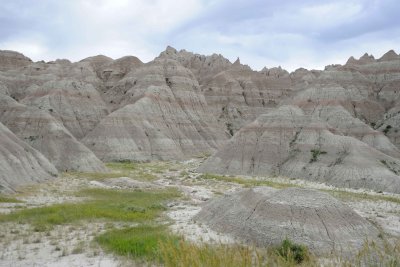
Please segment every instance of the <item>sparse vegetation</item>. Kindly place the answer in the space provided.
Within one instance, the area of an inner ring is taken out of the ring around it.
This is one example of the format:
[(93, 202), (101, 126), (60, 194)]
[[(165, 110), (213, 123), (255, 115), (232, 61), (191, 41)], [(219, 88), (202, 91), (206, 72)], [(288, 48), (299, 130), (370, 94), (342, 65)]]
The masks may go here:
[(204, 179), (211, 179), (219, 181), (235, 183), (240, 184), (246, 187), (261, 186), (269, 186), (274, 188), (278, 188), (278, 189), (290, 187), (294, 187), (297, 185), (292, 184), (288, 184), (276, 182), (265, 180), (252, 179), (248, 178), (243, 178), (231, 176), (225, 176), (213, 174), (209, 174), (207, 173), (199, 176), (199, 178)]
[(161, 190), (149, 192), (141, 191), (108, 190), (104, 189), (86, 189), (77, 193), (77, 196), (90, 198), (85, 201), (78, 203), (66, 203), (43, 207), (19, 210), (7, 215), (0, 215), (0, 222), (9, 221), (15, 221), (19, 223), (29, 223), (33, 225), (35, 231), (39, 232), (49, 230), (55, 225), (70, 223), (85, 219), (89, 220), (98, 219), (107, 219), (117, 221), (143, 222), (155, 219), (165, 208), (162, 204), (167, 200), (178, 197), (179, 193), (173, 189)]
[(382, 195), (376, 195), (364, 193), (359, 193), (341, 190), (321, 190), (331, 194), (333, 196), (343, 200), (361, 200), (380, 201), (384, 201), (396, 203), (400, 204), (400, 198), (392, 196)]
[(384, 166), (385, 164), (385, 167), (397, 175), (400, 173), (392, 166), (396, 164), (393, 161), (392, 163), (388, 162), (385, 160), (380, 160), (380, 161)]
[(161, 174), (167, 171), (173, 164), (169, 162), (133, 162), (126, 160), (121, 160), (121, 161), (105, 163), (109, 170), (109, 172), (89, 173), (84, 172), (84, 173), (77, 172), (69, 173), (65, 173), (68, 175), (95, 180), (102, 180), (110, 178), (126, 177), (130, 177), (138, 180), (147, 181), (152, 181), (157, 179), (157, 174)]
[(75, 245), (76, 246), (72, 249), (71, 254), (80, 254), (84, 252), (84, 242), (80, 241), (82, 242), (79, 242), (79, 243)]
[(12, 197), (6, 196), (0, 194), (0, 203), (23, 203), (23, 201), (17, 199)]
[(309, 151), (311, 152), (311, 158), (309, 162), (310, 163), (316, 162), (317, 161), (319, 156), (324, 154), (328, 154), (326, 153), (328, 152), (317, 149), (313, 149)]

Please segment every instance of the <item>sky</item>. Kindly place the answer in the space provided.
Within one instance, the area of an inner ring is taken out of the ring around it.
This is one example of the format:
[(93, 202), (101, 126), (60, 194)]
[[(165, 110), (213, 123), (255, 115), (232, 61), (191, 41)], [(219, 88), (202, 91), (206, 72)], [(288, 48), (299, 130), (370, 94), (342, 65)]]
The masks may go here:
[(114, 58), (130, 55), (136, 56), (145, 62), (152, 60), (169, 45), (179, 50), (183, 49), (204, 55), (221, 54), (233, 62), (238, 56), (242, 62), (257, 70), (267, 67), (281, 66), (290, 71), (303, 67), (310, 69), (321, 69), (330, 64), (344, 64), (350, 56), (359, 57), (366, 52), (378, 58), (391, 49), (400, 52), (400, 1), (395, 0), (223, 0), (0, 0), (0, 49), (20, 51), (35, 61), (43, 60), (47, 61), (63, 58), (78, 61), (89, 56), (101, 54)]

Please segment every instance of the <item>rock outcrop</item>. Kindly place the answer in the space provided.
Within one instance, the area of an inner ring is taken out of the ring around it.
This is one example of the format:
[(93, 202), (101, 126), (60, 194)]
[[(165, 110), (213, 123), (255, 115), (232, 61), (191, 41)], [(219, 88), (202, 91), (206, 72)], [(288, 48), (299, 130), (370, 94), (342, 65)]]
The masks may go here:
[(209, 226), (214, 230), (228, 234), (252, 245), (262, 246), (277, 245), (287, 238), (297, 243), (306, 245), (315, 253), (320, 255), (329, 254), (335, 251), (344, 253), (342, 255), (354, 255), (363, 245), (367, 239), (376, 239), (379, 233), (378, 229), (351, 209), (326, 193), (307, 189), (291, 188), (279, 190), (272, 192), (264, 192), (260, 188), (256, 188), (215, 199), (208, 202), (197, 215), (194, 219)]
[(34, 148), (40, 151), (59, 171), (106, 171), (103, 163), (87, 148), (81, 143), (66, 129), (62, 123), (57, 120), (46, 110), (26, 106), (9, 97), (0, 94), (0, 121), (16, 134), (19, 138)]
[(31, 147), (16, 136), (0, 122), (0, 192), (4, 191), (13, 192), (18, 186), (47, 180), (57, 176), (57, 171), (53, 165), (39, 152)]
[(321, 182), (341, 187), (364, 188), (381, 191), (400, 193), (400, 161), (396, 158), (388, 156), (365, 143), (353, 137), (343, 135), (338, 128), (333, 128), (318, 117), (306, 114), (300, 108), (293, 106), (283, 106), (271, 112), (261, 116), (258, 119), (239, 130), (231, 140), (221, 149), (200, 166), (199, 171), (204, 172), (232, 174), (267, 175), (279, 175)]
[(101, 159), (106, 161), (113, 160), (161, 160), (182, 159), (212, 152), (221, 146), (228, 136), (220, 126), (208, 108), (206, 101), (200, 90), (199, 85), (191, 71), (181, 65), (176, 60), (160, 58), (132, 71), (114, 87), (109, 90), (108, 99), (113, 102), (116, 110), (101, 121), (82, 141)]
[[(127, 160), (181, 160), (218, 151), (200, 170), (227, 173), (263, 175), (276, 174), (320, 181), (340, 186), (363, 187), (378, 190), (398, 191), (398, 160), (400, 156), (400, 88), (400, 56), (391, 50), (378, 59), (366, 53), (360, 59), (350, 58), (345, 65), (329, 65), (324, 71), (300, 69), (290, 73), (280, 67), (254, 71), (238, 59), (232, 63), (221, 55), (204, 56), (169, 47), (155, 59), (145, 64), (133, 55), (114, 60), (102, 55), (87, 58), (75, 63), (62, 59), (50, 62), (34, 62), (18, 52), (0, 50), (0, 120), (23, 141), (40, 151), (60, 170), (96, 171), (105, 169), (100, 161)], [(318, 160), (309, 163), (312, 152)]]
[(11, 69), (15, 69), (21, 67), (26, 66), (32, 63), (31, 59), (30, 59), (26, 57), (22, 54), (14, 51), (4, 50), (0, 50), (0, 71), (6, 71)]

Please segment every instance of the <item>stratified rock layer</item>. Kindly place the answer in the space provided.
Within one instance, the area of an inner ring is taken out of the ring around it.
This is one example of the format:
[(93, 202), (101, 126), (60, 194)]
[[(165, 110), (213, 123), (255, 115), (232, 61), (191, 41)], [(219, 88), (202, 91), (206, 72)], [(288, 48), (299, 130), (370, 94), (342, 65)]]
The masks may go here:
[(338, 129), (332, 128), (318, 117), (305, 114), (300, 108), (293, 106), (284, 106), (260, 117), (252, 123), (247, 125), (241, 129), (235, 135), (226, 145), (204, 163), (198, 170), (202, 172), (229, 174), (268, 175), (279, 175), (321, 182), (341, 187), (364, 188), (400, 193), (400, 179), (398, 175), (400, 168), (400, 161), (381, 152), (356, 138), (342, 135)]
[(39, 152), (22, 141), (1, 123), (0, 124), (0, 191), (13, 191), (20, 185), (30, 184), (50, 179), (57, 175), (57, 171), (53, 165)]
[(310, 248), (315, 254), (329, 254), (335, 251), (340, 252), (344, 255), (354, 254), (364, 243), (368, 239), (377, 239), (379, 232), (372, 224), (357, 214), (351, 209), (326, 193), (307, 189), (291, 188), (279, 190), (275, 192), (265, 192), (259, 188), (251, 189), (209, 201), (196, 216), (194, 219), (209, 226), (214, 230), (225, 233), (242, 240), (252, 245), (262, 246), (277, 245), (287, 238), (296, 243), (303, 244)]
[[(49, 62), (34, 62), (18, 52), (0, 50), (0, 121), (21, 139), (44, 154), (59, 170), (104, 171), (102, 161), (127, 160), (182, 160), (219, 151), (200, 170), (229, 173), (263, 175), (276, 174), (318, 181), (341, 186), (398, 192), (400, 132), (400, 56), (391, 50), (378, 59), (365, 53), (360, 59), (350, 58), (345, 65), (328, 65), (324, 71), (300, 69), (290, 73), (280, 67), (254, 71), (238, 59), (232, 63), (221, 55), (206, 56), (168, 47), (156, 59), (146, 64), (131, 55), (116, 60), (102, 55), (90, 57), (75, 63), (62, 59)], [(290, 113), (284, 105), (292, 107)], [(232, 135), (228, 145), (223, 146)], [(268, 123), (276, 126), (271, 128)]]
[(214, 151), (221, 146), (228, 136), (220, 126), (208, 109), (207, 104), (191, 71), (181, 66), (177, 61), (169, 59), (159, 59), (133, 71), (113, 88), (109, 90), (108, 98), (118, 107), (115, 111), (103, 119), (82, 141), (101, 159), (106, 161), (113, 160), (160, 160), (183, 159)]
[(26, 57), (22, 54), (14, 51), (4, 50), (0, 50), (0, 71), (4, 71), (21, 67), (26, 66), (32, 63), (30, 59)]

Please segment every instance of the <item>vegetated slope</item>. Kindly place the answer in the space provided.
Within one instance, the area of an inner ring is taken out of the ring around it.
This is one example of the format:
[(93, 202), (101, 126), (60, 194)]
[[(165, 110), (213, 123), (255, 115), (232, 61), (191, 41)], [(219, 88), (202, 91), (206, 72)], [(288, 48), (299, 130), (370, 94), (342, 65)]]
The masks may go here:
[(278, 245), (283, 239), (289, 239), (301, 244), (305, 244), (316, 254), (328, 255), (333, 252), (341, 252), (342, 256), (354, 254), (361, 248), (367, 238), (375, 240), (380, 233), (376, 227), (344, 204), (326, 193), (308, 189), (292, 188), (284, 189), (273, 192), (264, 192), (261, 187), (256, 189), (249, 189), (209, 201), (196, 216), (195, 220), (206, 224), (218, 231), (229, 234), (250, 244), (259, 246)]
[(42, 181), (49, 179), (57, 175), (57, 171), (53, 165), (39, 152), (34, 149), (14, 135), (14, 134), (1, 123), (0, 124), (0, 191), (13, 191), (20, 185)]

